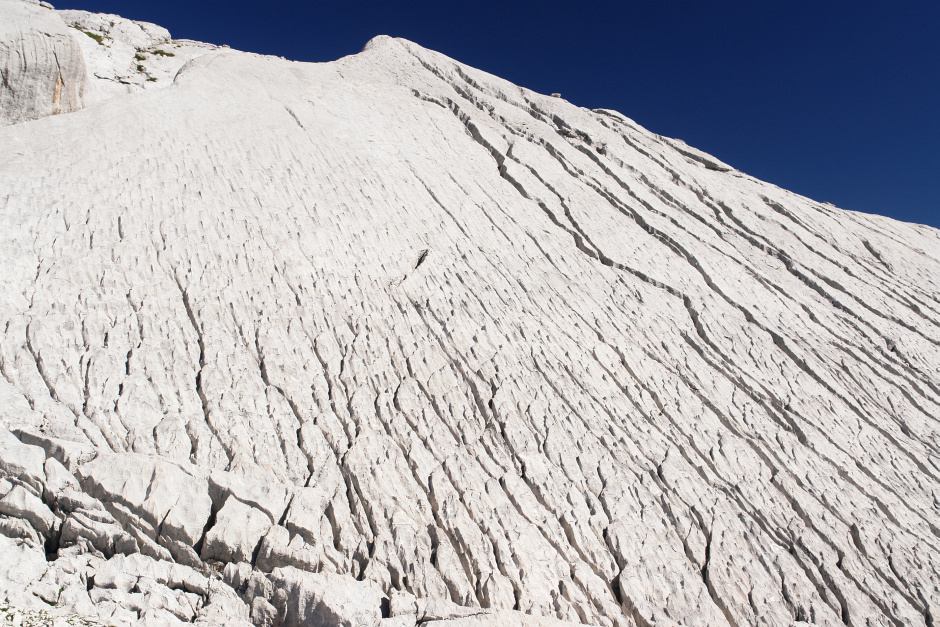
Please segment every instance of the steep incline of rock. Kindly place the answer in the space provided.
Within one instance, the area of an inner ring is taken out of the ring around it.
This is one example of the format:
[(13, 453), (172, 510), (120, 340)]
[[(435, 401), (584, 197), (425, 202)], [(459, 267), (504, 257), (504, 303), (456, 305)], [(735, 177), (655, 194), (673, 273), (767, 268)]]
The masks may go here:
[(1, 541), (53, 560), (0, 581), (16, 604), (41, 598), (105, 620), (161, 619), (383, 625), (555, 625), (550, 619), (596, 625), (934, 625), (940, 610), (940, 236), (934, 229), (836, 209), (762, 183), (679, 141), (654, 135), (614, 111), (585, 109), (526, 90), (405, 41), (379, 37), (361, 53), (332, 63), (308, 64), (211, 49), (187, 63), (167, 88), (112, 98), (76, 113), (0, 128), (0, 263), (5, 289), (0, 297), (0, 389), (2, 498)]

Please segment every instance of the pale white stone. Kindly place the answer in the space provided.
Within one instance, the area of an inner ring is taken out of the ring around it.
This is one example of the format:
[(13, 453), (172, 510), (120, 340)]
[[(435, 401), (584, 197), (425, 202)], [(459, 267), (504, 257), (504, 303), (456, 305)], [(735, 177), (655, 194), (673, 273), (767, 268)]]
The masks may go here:
[(85, 104), (89, 106), (114, 98), (147, 91), (162, 89), (172, 84), (177, 72), (189, 61), (217, 49), (214, 45), (184, 40), (172, 40), (167, 30), (154, 24), (128, 19), (112, 14), (93, 13), (77, 10), (56, 11), (59, 18), (72, 27), (73, 35), (81, 48), (87, 70), (85, 89)]
[(220, 471), (214, 471), (208, 475), (209, 491), (212, 501), (220, 506), (232, 495), (240, 501), (264, 512), (274, 521), (280, 520), (291, 499), (291, 493), (288, 487), (282, 484), (263, 477)]
[(67, 547), (86, 542), (92, 547), (106, 556), (110, 557), (116, 553), (133, 553), (139, 550), (140, 546), (137, 540), (116, 523), (97, 519), (92, 514), (82, 511), (76, 511), (67, 516), (61, 526), (60, 543), (63, 547)]
[(249, 608), (230, 587), (216, 580), (211, 580), (208, 600), (206, 604), (200, 611), (194, 623), (198, 625), (217, 625), (221, 626), (230, 625), (234, 627), (247, 627), (251, 625)]
[(286, 607), (280, 608), (284, 615), (284, 626), (288, 627), (311, 624), (327, 624), (339, 627), (378, 627), (382, 616), (381, 610), (384, 594), (369, 584), (338, 575), (306, 573), (292, 567), (276, 568), (271, 574), (271, 579), (276, 589), (286, 592)]
[(186, 546), (192, 547), (201, 539), (204, 527), (211, 512), (211, 501), (208, 495), (208, 484), (197, 468), (170, 463), (158, 458), (135, 454), (101, 455), (79, 469), (79, 479), (84, 490), (101, 501), (122, 506), (132, 515), (137, 517), (152, 530), (152, 537), (168, 545), (175, 541), (181, 544), (169, 546), (170, 550), (185, 550)]
[(16, 429), (15, 434), (23, 443), (42, 448), (45, 452), (47, 457), (53, 458), (65, 466), (71, 473), (76, 467), (93, 459), (98, 453), (95, 447), (87, 442), (73, 441), (35, 433), (25, 429)]
[(25, 544), (33, 548), (43, 547), (44, 540), (31, 524), (24, 519), (20, 518), (0, 516), (0, 534), (8, 538), (21, 540), (25, 541)]
[(170, 34), (168, 30), (157, 25), (145, 22), (127, 19), (113, 14), (93, 13), (76, 10), (61, 10), (56, 12), (65, 22), (102, 35), (108, 39), (120, 41), (138, 49), (144, 50), (162, 44), (170, 43)]
[(0, 0), (0, 67), (3, 73), (3, 81), (0, 87), (0, 124), (10, 124), (50, 115), (77, 111), (83, 107), (83, 94), (86, 77), (84, 59), (80, 48), (63, 21), (53, 12), (36, 4), (19, 0)]
[(242, 502), (230, 495), (217, 515), (215, 524), (207, 533), (201, 556), (205, 560), (211, 559), (224, 562), (251, 562), (255, 551), (261, 540), (273, 523), (267, 514)]
[(437, 620), (430, 620), (421, 624), (430, 627), (573, 627), (586, 623), (562, 621), (551, 617), (535, 616), (509, 610), (504, 610), (495, 612), (483, 611), (471, 616), (448, 618)]
[[(3, 490), (60, 491), (48, 505), (64, 517), (59, 558), (50, 564), (76, 604), (92, 605), (105, 623), (180, 615), (211, 624), (299, 622), (325, 611), (335, 620), (487, 624), (580, 623), (602, 626), (790, 625), (794, 620), (924, 625), (940, 613), (937, 537), (940, 413), (940, 235), (935, 229), (839, 210), (759, 181), (682, 142), (653, 134), (614, 110), (588, 110), (526, 90), (403, 40), (378, 36), (361, 53), (331, 63), (307, 64), (165, 39), (162, 31), (108, 16), (67, 15), (104, 36), (103, 45), (73, 28), (91, 75), (85, 111), (0, 127), (0, 200), (0, 421), (23, 439), (0, 430)], [(122, 551), (193, 566), (205, 580), (189, 587), (167, 583), (146, 569), (155, 605), (133, 587), (87, 589), (69, 559), (112, 557), (115, 573), (137, 573)], [(43, 558), (41, 543), (22, 519), (3, 517), (0, 530)], [(208, 524), (237, 498), (255, 523), (237, 529), (228, 513)], [(54, 457), (80, 480), (79, 492), (51, 461)], [(196, 553), (226, 546), (206, 565)], [(205, 605), (190, 615), (189, 594)], [(383, 594), (396, 616), (383, 619)]]
[(301, 535), (292, 535), (287, 528), (277, 525), (271, 525), (261, 542), (258, 552), (256, 564), (257, 568), (265, 572), (269, 572), (279, 567), (292, 566), (302, 570), (315, 572), (321, 570), (324, 565), (323, 547), (315, 545), (308, 544)]
[(37, 532), (49, 538), (58, 522), (52, 511), (45, 505), (41, 499), (21, 486), (16, 486), (0, 500), (0, 513), (11, 517), (25, 519)]
[(55, 458), (49, 456), (44, 463), (44, 474), (45, 478), (44, 485), (46, 492), (53, 497), (57, 497), (67, 492), (76, 493), (81, 493), (81, 488), (76, 478)]
[(90, 516), (103, 515), (107, 516), (107, 522), (113, 522), (113, 516), (105, 511), (104, 505), (99, 501), (79, 490), (67, 488), (60, 493), (56, 495), (56, 502), (58, 509), (61, 513), (66, 514), (76, 511), (81, 511)]
[(272, 605), (264, 598), (259, 596), (254, 598), (251, 604), (251, 615), (252, 623), (257, 627), (272, 627), (277, 624), (278, 617), (276, 608)]
[(48, 606), (26, 590), (29, 585), (40, 580), (47, 569), (47, 564), (42, 549), (28, 546), (19, 541), (0, 535), (0, 555), (4, 555), (0, 562), (0, 600), (4, 600), (23, 609), (39, 608)]
[(40, 493), (42, 489), (42, 482), (45, 478), (43, 466), (45, 459), (45, 455), (42, 449), (22, 443), (7, 429), (0, 425), (0, 476), (4, 476), (22, 481)]

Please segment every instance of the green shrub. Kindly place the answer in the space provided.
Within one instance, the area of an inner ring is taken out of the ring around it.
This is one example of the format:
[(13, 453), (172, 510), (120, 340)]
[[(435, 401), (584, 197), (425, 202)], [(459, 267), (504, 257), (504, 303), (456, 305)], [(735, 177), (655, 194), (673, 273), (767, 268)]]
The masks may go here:
[(167, 57), (173, 57), (176, 55), (175, 54), (171, 52), (167, 52), (161, 49), (157, 49), (152, 52), (152, 54)]
[(100, 45), (104, 45), (103, 41), (104, 37), (103, 35), (82, 29), (81, 27), (74, 25), (72, 27), (81, 32), (85, 34), (96, 41)]
[(143, 55), (138, 53), (134, 55), (135, 60), (142, 61), (146, 59), (147, 58)]

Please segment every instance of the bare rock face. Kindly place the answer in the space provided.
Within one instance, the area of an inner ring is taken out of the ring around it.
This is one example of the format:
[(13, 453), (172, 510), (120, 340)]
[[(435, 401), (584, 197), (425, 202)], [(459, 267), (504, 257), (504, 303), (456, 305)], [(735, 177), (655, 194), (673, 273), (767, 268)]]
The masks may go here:
[(50, 537), (56, 525), (56, 518), (41, 499), (21, 486), (16, 486), (0, 500), (0, 514), (15, 518), (25, 519), (41, 536)]
[(189, 61), (219, 48), (213, 45), (185, 40), (172, 40), (168, 31), (160, 26), (112, 15), (73, 10), (56, 11), (47, 3), (34, 0), (0, 0), (0, 126), (73, 111), (120, 96), (163, 88), (171, 84), (177, 72)]
[(166, 548), (179, 562), (194, 565), (201, 563), (194, 549), (200, 541), (211, 512), (211, 501), (208, 494), (208, 483), (197, 469), (147, 456), (128, 453), (116, 455), (103, 455), (79, 469), (79, 479), (85, 492), (106, 504), (111, 514), (135, 535), (147, 538)]
[(419, 624), (429, 627), (572, 627), (577, 624), (546, 617), (534, 616), (512, 611), (503, 610), (492, 612), (480, 612), (470, 616), (462, 616), (429, 620)]
[(41, 448), (21, 442), (18, 438), (0, 424), (0, 477), (28, 486), (37, 493), (41, 491), (45, 477), (44, 464), (46, 456)]
[[(75, 470), (78, 466), (95, 458), (98, 453), (97, 448), (88, 443), (61, 439), (20, 429), (14, 429), (15, 436), (24, 444), (40, 448), (44, 451), (46, 459), (45, 465), (49, 465), (50, 459), (53, 459), (66, 467), (70, 472)], [(39, 459), (38, 451), (32, 455)], [(13, 439), (7, 438), (7, 440), (16, 443)]]
[(81, 49), (64, 23), (51, 8), (26, 0), (0, 0), (0, 117), (0, 124), (8, 124), (35, 119), (49, 115), (72, 112), (82, 108), (86, 74), (84, 59)]
[(261, 540), (272, 524), (271, 519), (263, 512), (244, 503), (233, 497), (229, 497), (218, 514), (215, 524), (207, 534), (201, 555), (202, 559), (223, 562), (252, 562), (255, 551)]
[(181, 67), (187, 62), (212, 50), (216, 50), (217, 46), (184, 40), (173, 40), (166, 29), (157, 25), (110, 14), (93, 13), (77, 10), (62, 10), (55, 13), (69, 26), (83, 52), (88, 74), (84, 101), (89, 105), (125, 95), (163, 88), (169, 85)]
[(154, 24), (127, 19), (119, 16), (110, 14), (92, 13), (76, 10), (63, 10), (56, 12), (65, 22), (78, 29), (100, 35), (105, 38), (125, 44), (135, 49), (142, 50), (172, 42), (169, 30)]
[(0, 20), (0, 44), (12, 50), (54, 16), (72, 25), (94, 85), (84, 111), (0, 127), (0, 191), (0, 556), (0, 600), (27, 615), (45, 608), (110, 624), (329, 624), (383, 627), (583, 624), (600, 627), (934, 625), (940, 609), (940, 235), (935, 229), (839, 210), (759, 181), (682, 142), (657, 136), (615, 111), (586, 109), (526, 90), (403, 40), (378, 37), (361, 53), (331, 63), (304, 64), (173, 40), (157, 26), (0, 0), (3, 11), (26, 21), (14, 31)]
[(6, 603), (13, 603), (25, 609), (41, 607), (42, 601), (40, 597), (28, 593), (27, 589), (31, 583), (39, 580), (46, 570), (47, 566), (42, 553), (31, 549), (22, 543), (10, 538), (5, 534), (0, 534), (0, 552), (4, 557), (0, 562), (0, 595)]
[(276, 569), (271, 575), (270, 580), (277, 593), (273, 606), (282, 606), (283, 621), (284, 627), (300, 627), (306, 625), (335, 625), (339, 627), (380, 627), (384, 594), (375, 587), (366, 583), (354, 581), (342, 576), (306, 573), (290, 567)]

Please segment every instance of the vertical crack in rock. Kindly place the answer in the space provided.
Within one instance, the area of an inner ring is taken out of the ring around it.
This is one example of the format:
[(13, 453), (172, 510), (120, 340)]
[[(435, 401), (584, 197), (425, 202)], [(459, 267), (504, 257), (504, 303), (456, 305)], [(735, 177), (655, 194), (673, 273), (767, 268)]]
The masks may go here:
[(195, 378), (195, 389), (200, 400), (205, 423), (222, 448), (231, 464), (234, 458), (230, 447), (217, 431), (212, 421), (208, 398), (205, 392), (203, 376), (206, 368), (205, 351), (205, 342), (202, 330), (196, 318), (191, 305), (188, 293), (182, 286), (178, 278), (174, 278), (179, 291), (187, 318), (196, 335), (197, 343), (199, 349), (198, 368)]

